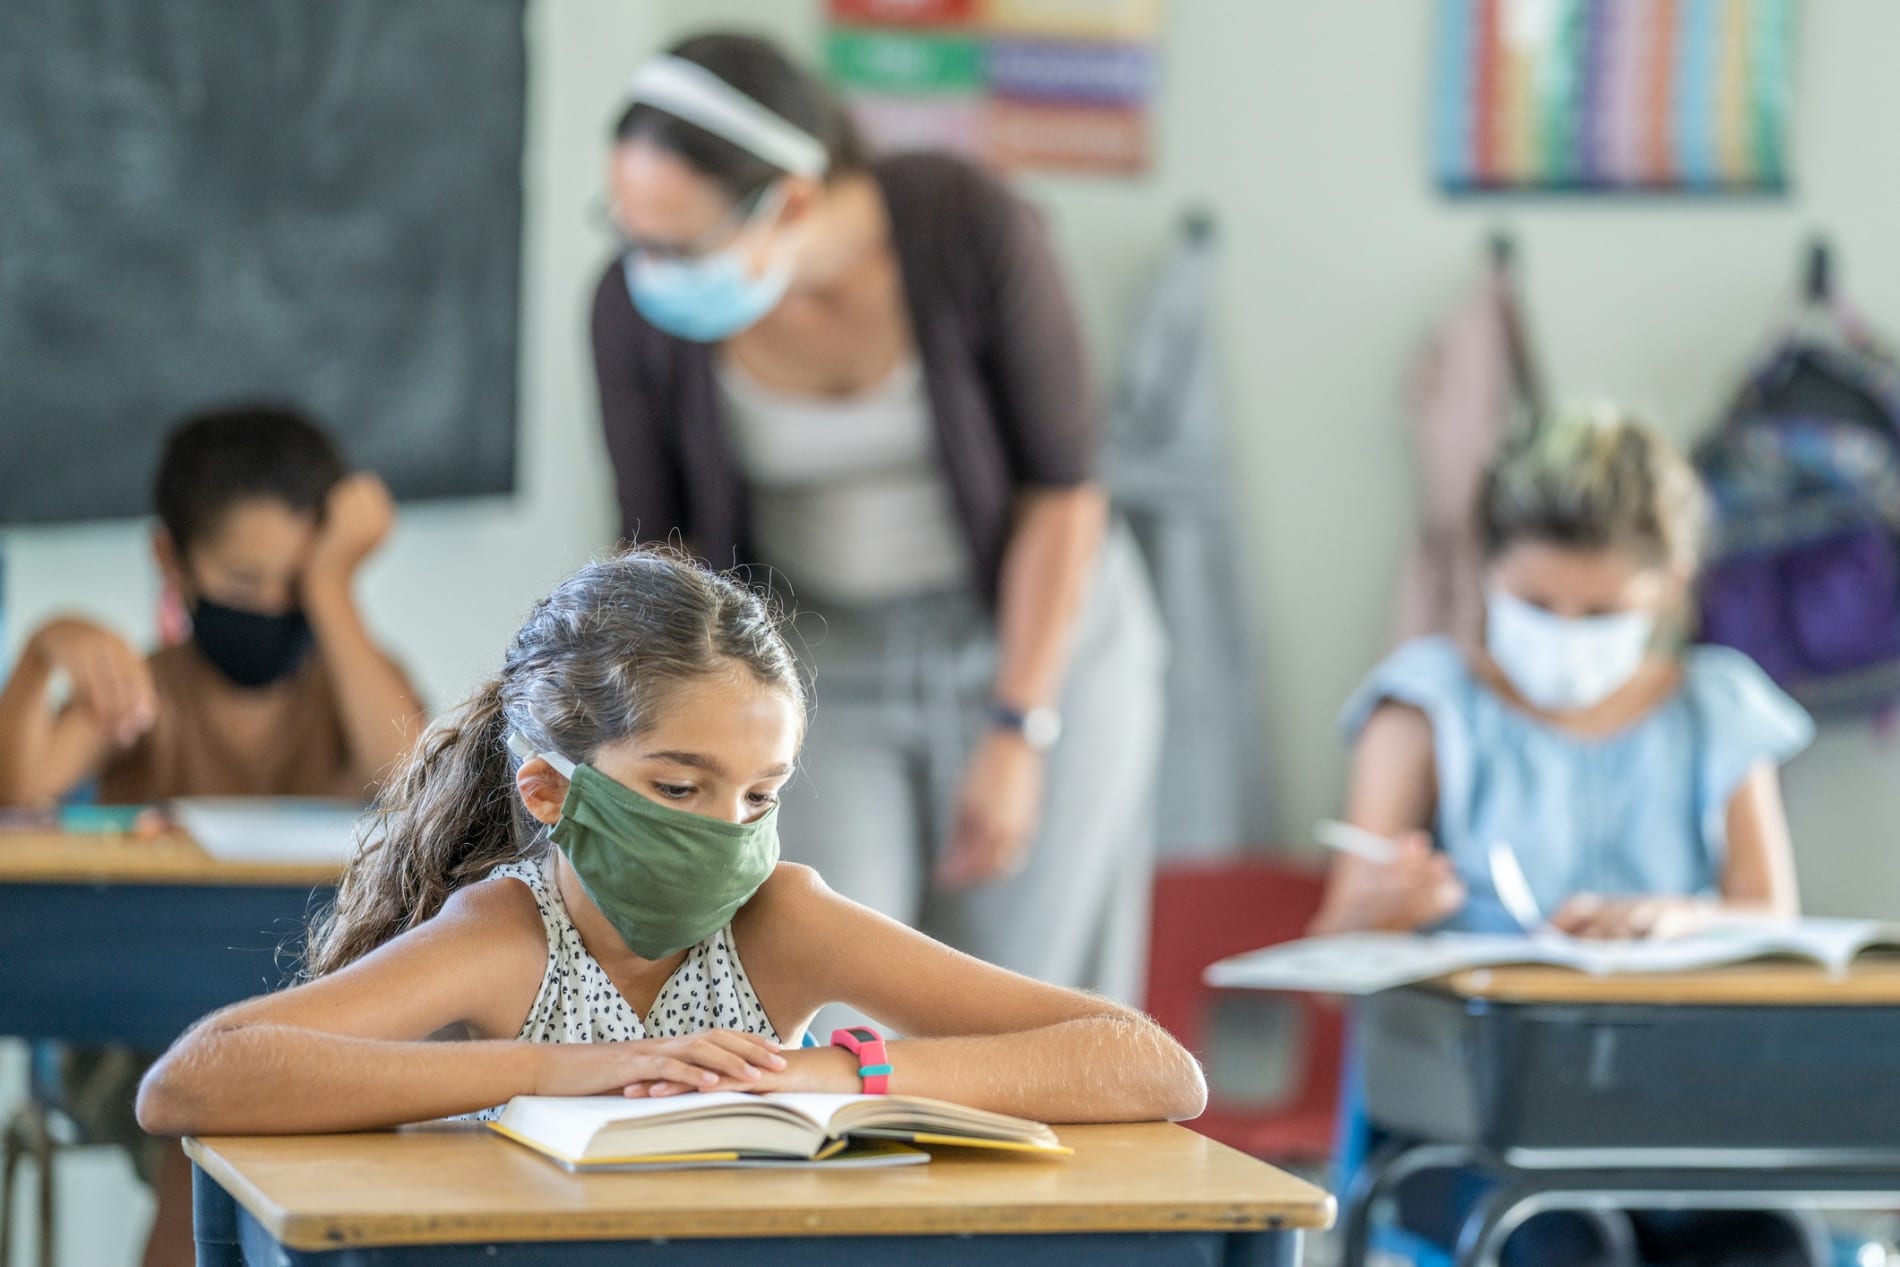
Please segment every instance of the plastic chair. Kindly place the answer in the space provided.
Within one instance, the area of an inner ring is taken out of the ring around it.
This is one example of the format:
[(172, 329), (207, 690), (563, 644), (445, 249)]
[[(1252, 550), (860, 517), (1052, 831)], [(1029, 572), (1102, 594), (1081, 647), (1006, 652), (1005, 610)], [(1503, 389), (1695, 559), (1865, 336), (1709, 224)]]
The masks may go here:
[[(1214, 1005), (1223, 992), (1204, 984), (1201, 976), (1210, 964), (1230, 955), (1302, 937), (1323, 893), (1324, 870), (1309, 862), (1258, 856), (1213, 861), (1168, 863), (1158, 867), (1153, 905), (1147, 1010), (1189, 1049), (1204, 1055), (1209, 1042)], [(1311, 995), (1282, 995), (1301, 1023), (1302, 1038), (1288, 1082), (1290, 1091), (1276, 1102), (1256, 1106), (1223, 1099), (1220, 1087), (1211, 1087), (1208, 1111), (1190, 1125), (1197, 1131), (1256, 1156), (1291, 1161), (1320, 1161), (1330, 1156), (1335, 1132), (1341, 1056), (1342, 1017), (1338, 1008)]]

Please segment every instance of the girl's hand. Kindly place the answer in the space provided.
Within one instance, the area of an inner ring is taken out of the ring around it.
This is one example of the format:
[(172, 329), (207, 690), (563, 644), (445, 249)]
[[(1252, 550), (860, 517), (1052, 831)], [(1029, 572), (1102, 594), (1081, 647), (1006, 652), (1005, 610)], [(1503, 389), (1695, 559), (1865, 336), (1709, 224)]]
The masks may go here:
[(71, 687), (71, 706), (88, 713), (115, 748), (127, 748), (155, 724), (157, 713), (156, 691), (147, 661), (121, 637), (103, 627), (81, 619), (69, 618), (49, 622), (32, 637), (27, 653), (38, 656), (48, 668), (65, 674)]
[(722, 1080), (711, 1085), (699, 1085), (670, 1080), (628, 1086), (624, 1092), (630, 1097), (650, 1096), (657, 1098), (701, 1091), (745, 1091), (757, 1093), (784, 1091), (856, 1094), (863, 1090), (856, 1057), (846, 1049), (835, 1047), (796, 1048), (785, 1052), (781, 1060), (782, 1068), (745, 1081)]
[(990, 733), (974, 750), (964, 772), (952, 839), (936, 870), (936, 883), (950, 889), (974, 887), (1010, 877), (1026, 866), (1028, 849), (1040, 819), (1044, 780), (1044, 757), (1019, 736), (998, 729)]
[(710, 1030), (683, 1037), (604, 1043), (548, 1044), (542, 1055), (532, 1093), (540, 1095), (599, 1095), (664, 1084), (691, 1090), (746, 1089), (787, 1067), (776, 1043), (762, 1036), (726, 1030)]
[(1715, 910), (1710, 902), (1676, 896), (1607, 897), (1585, 893), (1570, 898), (1550, 921), (1559, 931), (1581, 938), (1613, 940), (1617, 939), (1670, 938), (1688, 935), (1706, 927)]
[(1354, 857), (1342, 857), (1327, 895), (1326, 908), (1315, 921), (1314, 932), (1325, 933), (1372, 930), (1407, 931), (1437, 922), (1457, 912), (1466, 902), (1467, 891), (1448, 856), (1433, 849), (1429, 834), (1413, 831), (1394, 840), (1399, 857), (1390, 863), (1377, 863)]

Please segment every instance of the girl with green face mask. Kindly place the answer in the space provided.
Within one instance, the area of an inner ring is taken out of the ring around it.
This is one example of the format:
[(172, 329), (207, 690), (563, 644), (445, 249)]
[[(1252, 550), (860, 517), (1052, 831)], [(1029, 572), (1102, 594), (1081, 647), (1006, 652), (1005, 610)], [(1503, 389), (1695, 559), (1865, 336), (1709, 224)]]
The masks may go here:
[[(538, 605), (509, 648), (500, 674), (422, 740), (382, 796), (380, 821), (312, 935), (305, 983), (234, 1007), (182, 1038), (141, 1088), (141, 1122), (155, 1133), (253, 1133), (352, 1130), (493, 1109), (519, 1093), (673, 1095), (710, 1090), (883, 1091), (924, 1095), (1055, 1122), (1190, 1118), (1206, 1094), (1195, 1060), (1149, 1020), (1098, 998), (1042, 984), (966, 957), (832, 893), (813, 871), (777, 861), (777, 794), (793, 775), (807, 708), (799, 671), (764, 602), (747, 588), (665, 551), (640, 548), (589, 564)], [(868, 1057), (863, 1031), (831, 1047), (797, 1048), (819, 1007), (839, 1001), (906, 1036)]]

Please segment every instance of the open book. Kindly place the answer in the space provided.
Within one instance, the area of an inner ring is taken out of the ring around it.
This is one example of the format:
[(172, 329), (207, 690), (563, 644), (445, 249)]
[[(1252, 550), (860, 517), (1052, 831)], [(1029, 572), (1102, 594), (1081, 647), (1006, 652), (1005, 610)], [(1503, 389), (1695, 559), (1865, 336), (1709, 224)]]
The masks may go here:
[(1510, 965), (1562, 966), (1597, 975), (1685, 972), (1761, 959), (1794, 959), (1814, 963), (1839, 976), (1858, 956), (1873, 950), (1900, 950), (1900, 926), (1870, 921), (1816, 918), (1793, 921), (1735, 918), (1722, 920), (1694, 934), (1680, 938), (1627, 941), (1584, 940), (1553, 934), (1532, 936), (1458, 933), (1422, 934), (1370, 932), (1295, 941), (1219, 961), (1207, 970), (1206, 981), (1213, 986), (1363, 995), (1476, 968)]
[(927, 1154), (889, 1145), (886, 1141), (967, 1146), (1057, 1155), (1069, 1154), (1048, 1125), (924, 1098), (893, 1096), (722, 1092), (653, 1099), (520, 1096), (510, 1101), (491, 1128), (575, 1170), (824, 1162), (828, 1164), (894, 1165), (927, 1160)]

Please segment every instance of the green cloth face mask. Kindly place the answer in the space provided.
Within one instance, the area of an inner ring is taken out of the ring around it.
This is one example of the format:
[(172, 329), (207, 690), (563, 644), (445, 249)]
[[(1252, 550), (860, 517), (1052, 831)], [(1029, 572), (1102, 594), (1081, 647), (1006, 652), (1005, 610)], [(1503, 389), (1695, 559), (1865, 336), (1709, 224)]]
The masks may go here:
[(521, 735), (510, 732), (508, 748), (524, 761), (538, 756), (570, 780), (559, 820), (549, 833), (571, 864), (587, 894), (635, 954), (656, 961), (706, 939), (724, 927), (771, 875), (779, 859), (776, 806), (754, 821), (738, 824), (676, 810), (647, 798), (585, 764), (576, 764), (555, 753), (536, 753)]

